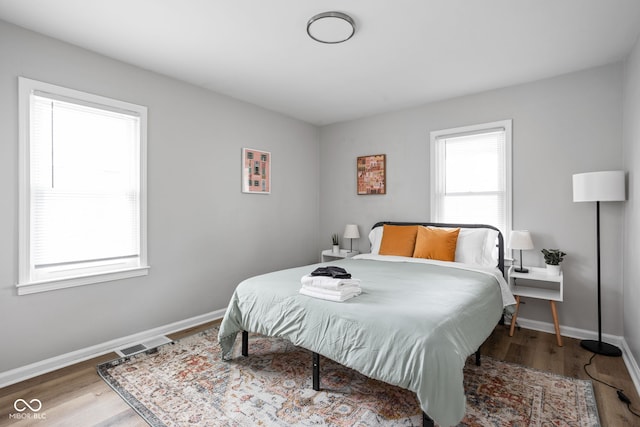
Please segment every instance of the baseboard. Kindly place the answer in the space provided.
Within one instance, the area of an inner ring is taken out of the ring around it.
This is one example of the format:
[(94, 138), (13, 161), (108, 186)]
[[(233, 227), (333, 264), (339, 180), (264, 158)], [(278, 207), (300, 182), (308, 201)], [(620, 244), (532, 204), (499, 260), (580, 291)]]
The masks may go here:
[[(518, 317), (517, 320), (517, 324), (521, 327), (528, 329), (551, 333), (555, 335), (555, 329), (553, 323), (545, 322)], [(564, 326), (560, 326), (561, 335), (564, 336), (577, 339), (592, 339), (597, 340), (598, 336), (597, 332), (571, 327)], [(603, 334), (603, 341), (605, 341), (615, 345), (620, 346), (623, 340), (623, 337), (607, 334)]]
[[(637, 362), (634, 358), (628, 345), (623, 337), (603, 333), (602, 337), (603, 341), (616, 345), (622, 350), (622, 356), (625, 364), (628, 370), (637, 392), (640, 394), (640, 369)], [(555, 334), (555, 329), (553, 323), (544, 322), (518, 317), (516, 324), (523, 328)], [(561, 336), (579, 339), (597, 340), (598, 336), (597, 332), (572, 327), (560, 326)]]
[(640, 369), (636, 361), (633, 357), (631, 351), (625, 339), (620, 346), (623, 352), (623, 356), (624, 360), (636, 389), (640, 395)]
[(225, 308), (148, 330), (78, 350), (0, 373), (0, 388), (13, 384), (87, 360), (96, 357), (109, 353), (121, 348), (161, 335), (170, 334), (222, 318), (227, 308)]

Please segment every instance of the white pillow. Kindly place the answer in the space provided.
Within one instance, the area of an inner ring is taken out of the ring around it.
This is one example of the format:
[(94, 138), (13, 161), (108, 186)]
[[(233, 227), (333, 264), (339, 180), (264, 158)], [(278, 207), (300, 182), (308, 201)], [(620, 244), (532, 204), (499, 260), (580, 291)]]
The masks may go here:
[[(497, 241), (498, 231), (492, 229), (480, 228), (460, 228), (456, 248), (455, 261), (468, 264), (492, 267), (498, 266), (498, 250), (496, 245)], [(369, 237), (371, 245), (371, 254), (378, 254), (383, 234), (383, 225), (370, 230)]]
[(497, 266), (498, 260), (498, 251), (496, 245), (496, 240), (498, 235), (498, 231), (492, 229), (480, 228), (461, 228), (459, 234), (456, 248), (455, 261), (468, 264), (492, 267)]
[(380, 226), (371, 230), (369, 234), (369, 238), (371, 245), (371, 254), (377, 255), (379, 252), (380, 246), (382, 239), (383, 230), (384, 226)]

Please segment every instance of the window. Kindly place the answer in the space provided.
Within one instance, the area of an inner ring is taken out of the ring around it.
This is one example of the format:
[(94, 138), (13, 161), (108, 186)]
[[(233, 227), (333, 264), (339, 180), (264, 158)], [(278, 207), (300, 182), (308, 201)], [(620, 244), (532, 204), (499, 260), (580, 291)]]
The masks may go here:
[(146, 107), (139, 106), (24, 78), (19, 78), (20, 154), (19, 278), (18, 293), (25, 294), (131, 277), (147, 274), (146, 245)]
[(496, 226), (506, 236), (511, 227), (511, 120), (503, 121), (431, 132), (431, 215), (433, 222), (480, 223)]

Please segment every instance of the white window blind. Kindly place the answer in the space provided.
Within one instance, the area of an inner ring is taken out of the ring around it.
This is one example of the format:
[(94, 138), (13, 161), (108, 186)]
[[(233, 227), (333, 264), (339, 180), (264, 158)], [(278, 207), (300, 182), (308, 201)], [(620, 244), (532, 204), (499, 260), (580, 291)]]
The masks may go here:
[(440, 222), (471, 223), (482, 223), (496, 226), (505, 234), (511, 227), (511, 172), (510, 155), (511, 121), (503, 121), (474, 126), (431, 132), (431, 200), (432, 220)]
[[(28, 118), (24, 121), (26, 138), (22, 142), (25, 146), (22, 153), (26, 158), (21, 162), (28, 171), (23, 173), (24, 181), (21, 190), (22, 204), (21, 225), (21, 275), (19, 287), (23, 294), (34, 291), (32, 285), (71, 279), (69, 283), (41, 286), (39, 291), (138, 275), (147, 273), (122, 274), (146, 267), (144, 183), (146, 108), (21, 78), (21, 94)], [(47, 90), (37, 89), (44, 84)]]

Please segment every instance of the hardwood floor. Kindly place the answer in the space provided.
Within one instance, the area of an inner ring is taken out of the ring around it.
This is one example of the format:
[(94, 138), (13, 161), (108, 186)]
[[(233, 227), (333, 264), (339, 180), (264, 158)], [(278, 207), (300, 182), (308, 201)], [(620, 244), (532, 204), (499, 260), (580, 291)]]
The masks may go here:
[[(0, 426), (88, 426), (144, 426), (148, 425), (96, 374), (96, 365), (115, 358), (117, 354), (109, 354), (0, 389)], [(557, 347), (555, 335), (523, 329), (517, 330), (513, 337), (508, 336), (508, 327), (498, 326), (481, 350), (484, 355), (575, 378), (589, 379), (583, 368), (592, 355), (579, 346), (579, 340), (563, 337), (564, 347)], [(623, 390), (631, 400), (635, 409), (640, 409), (640, 400), (622, 358), (612, 358), (597, 355), (588, 369), (593, 376)], [(618, 398), (615, 390), (594, 381), (594, 386), (602, 427), (640, 426), (640, 419), (632, 415)], [(10, 418), (10, 414), (17, 414), (13, 406), (16, 399), (28, 400), (38, 398), (43, 403), (40, 412), (46, 419), (34, 420)], [(211, 327), (215, 322), (170, 335), (170, 339), (176, 339)]]
[[(143, 427), (148, 425), (134, 410), (99, 377), (96, 370), (97, 365), (119, 357), (116, 353), (111, 353), (0, 389), (0, 426), (8, 426), (69, 427), (107, 426), (122, 427)], [(42, 409), (38, 412), (47, 418), (43, 420), (13, 419), (9, 415), (18, 413), (13, 406), (16, 399), (23, 399), (28, 402), (35, 398), (42, 402)], [(208, 323), (167, 336), (171, 339), (177, 339), (207, 329), (220, 321)]]
[[(563, 337), (563, 347), (558, 347), (555, 334), (546, 333), (524, 329), (517, 330), (512, 338), (508, 336), (508, 330), (506, 326), (498, 326), (482, 348), (482, 353), (495, 358), (566, 376), (582, 379), (590, 379), (584, 370), (584, 366), (590, 359), (593, 354), (580, 347), (580, 340)], [(593, 358), (592, 364), (587, 368), (591, 375), (620, 389), (631, 399), (632, 406), (636, 412), (640, 412), (640, 399), (622, 358), (615, 358), (598, 355)], [(615, 390), (593, 380), (594, 389), (602, 427), (640, 426), (640, 418), (634, 416), (618, 398)]]

